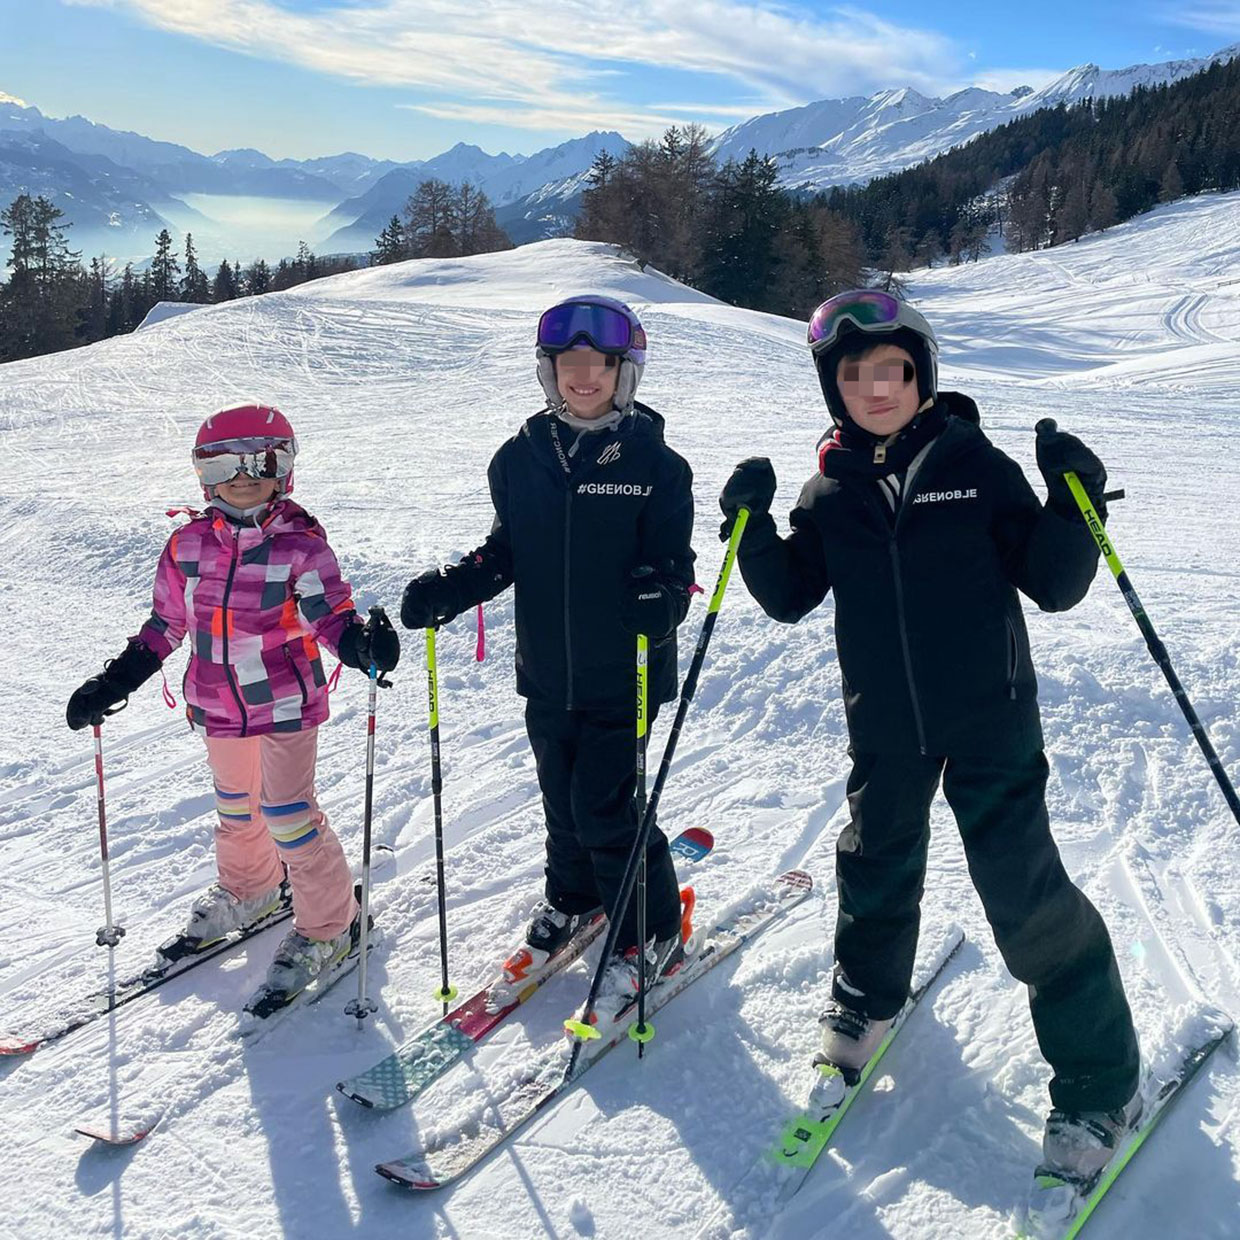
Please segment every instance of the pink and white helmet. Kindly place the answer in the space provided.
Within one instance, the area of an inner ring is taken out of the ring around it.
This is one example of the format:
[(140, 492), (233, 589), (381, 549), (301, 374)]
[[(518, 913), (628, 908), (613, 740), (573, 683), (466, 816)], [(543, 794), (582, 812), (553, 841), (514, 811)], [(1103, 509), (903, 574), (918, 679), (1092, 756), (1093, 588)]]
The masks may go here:
[(214, 498), (216, 487), (243, 473), (255, 478), (279, 479), (281, 494), (291, 494), (293, 487), (293, 466), (298, 446), (292, 426), (282, 413), (273, 407), (256, 405), (242, 405), (220, 411), (207, 418), (198, 431), (192, 453), (194, 467), (207, 500)]

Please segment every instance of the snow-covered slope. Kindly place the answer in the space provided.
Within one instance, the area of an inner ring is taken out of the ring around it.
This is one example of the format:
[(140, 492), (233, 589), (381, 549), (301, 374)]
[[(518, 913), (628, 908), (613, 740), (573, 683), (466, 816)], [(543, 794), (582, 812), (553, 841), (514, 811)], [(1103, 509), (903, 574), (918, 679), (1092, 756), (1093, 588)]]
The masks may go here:
[[(360, 1035), (334, 995), (244, 1051), (232, 1038), (237, 1008), (265, 969), (271, 935), (233, 961), (22, 1062), (0, 1062), (0, 1232), (20, 1237), (574, 1237), (690, 1237), (800, 1100), (831, 968), (833, 844), (845, 821), (846, 743), (828, 604), (794, 628), (769, 622), (734, 578), (663, 804), (666, 829), (710, 825), (717, 850), (693, 875), (700, 911), (728, 902), (760, 876), (799, 864), (816, 874), (820, 893), (787, 924), (666, 1008), (644, 1062), (622, 1047), (570, 1097), (452, 1193), (414, 1198), (378, 1179), (372, 1164), (410, 1149), (422, 1128), (487, 1103), (486, 1086), (530, 1045), (548, 1046), (588, 984), (581, 966), (547, 989), (477, 1059), (436, 1086), (420, 1111), (377, 1116), (334, 1096), (332, 1083), (435, 1017), (438, 976), (429, 767), (420, 643), (411, 634), (394, 688), (379, 703), (375, 837), (396, 846), (398, 870), (373, 893), (389, 941), (371, 972), (380, 1012)], [(771, 455), (785, 511), (810, 473), (824, 415), (799, 323), (727, 307), (619, 258), (606, 246), (560, 241), (467, 260), (402, 264), (199, 311), (77, 352), (0, 367), (0, 434), (9, 466), (0, 478), (0, 588), (8, 607), (0, 701), (0, 1024), (23, 1029), (56, 992), (104, 979), (91, 744), (63, 726), (65, 697), (139, 626), (171, 505), (196, 498), (187, 452), (200, 417), (245, 395), (277, 402), (293, 420), (303, 445), (296, 496), (322, 518), (362, 604), (396, 606), (408, 576), (476, 545), (491, 522), (483, 472), (494, 449), (539, 403), (531, 346), (536, 314), (555, 296), (589, 288), (624, 296), (640, 309), (652, 343), (642, 395), (667, 416), (668, 439), (695, 467), (700, 581), (711, 583), (719, 561), (717, 493), (738, 458)], [(914, 274), (912, 291), (942, 332), (944, 382), (978, 398), (989, 434), (1035, 478), (1032, 424), (1047, 414), (1094, 445), (1129, 498), (1114, 506), (1111, 533), (1230, 771), (1240, 777), (1240, 455), (1240, 194), (1176, 204), (1069, 248)], [(1065, 862), (1107, 917), (1146, 1048), (1155, 1052), (1185, 1004), (1204, 998), (1240, 1012), (1240, 836), (1106, 572), (1071, 614), (1030, 616), (1052, 764), (1051, 809)], [(936, 806), (923, 941), (959, 920), (971, 939), (773, 1235), (948, 1240), (1002, 1237), (1035, 1158), (1048, 1073), (1036, 1050), (1022, 988), (1008, 977), (990, 941), (949, 815)], [(479, 981), (519, 929), (541, 882), (541, 810), (512, 675), (511, 597), (488, 607), (488, 661), (476, 664), (471, 625), (453, 623), (439, 637), (452, 979), (463, 989)], [(211, 877), (212, 795), (200, 745), (150, 684), (105, 729), (115, 901), (128, 929), (117, 967), (141, 961)], [(1233, 1238), (1240, 1200), (1240, 1071), (1229, 1048), (1167, 1121), (1090, 1226), (1090, 1236)], [(319, 793), (352, 859), (360, 852), (366, 686), (346, 671), (321, 737)], [(130, 1152), (93, 1151), (69, 1130), (80, 1113), (157, 1099), (168, 1108), (164, 1124)]]
[(826, 100), (750, 119), (720, 134), (712, 148), (719, 159), (743, 159), (753, 149), (777, 159), (781, 183), (790, 188), (820, 188), (868, 180), (920, 163), (995, 127), (1044, 107), (1128, 94), (1137, 87), (1176, 82), (1200, 71), (1212, 63), (1230, 60), (1240, 52), (1240, 43), (1205, 58), (1106, 70), (1092, 64), (1075, 67), (1036, 92), (1025, 86), (1005, 95), (973, 86), (943, 98), (926, 97), (909, 88), (885, 90), (867, 98)]

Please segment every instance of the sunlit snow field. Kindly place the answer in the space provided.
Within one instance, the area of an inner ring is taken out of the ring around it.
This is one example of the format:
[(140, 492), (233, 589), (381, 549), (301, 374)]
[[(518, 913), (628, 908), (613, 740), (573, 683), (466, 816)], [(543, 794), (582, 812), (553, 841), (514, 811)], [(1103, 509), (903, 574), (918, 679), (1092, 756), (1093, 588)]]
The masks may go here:
[[(487, 1086), (532, 1045), (545, 1050), (589, 983), (582, 965), (550, 985), (467, 1064), (430, 1089), (416, 1110), (367, 1114), (332, 1088), (437, 1015), (438, 956), (424, 676), (418, 635), (409, 635), (394, 689), (380, 699), (375, 837), (396, 847), (397, 869), (374, 888), (374, 909), (388, 936), (370, 971), (380, 1012), (362, 1033), (340, 1012), (353, 983), (245, 1050), (233, 1037), (237, 1010), (264, 971), (278, 933), (29, 1059), (0, 1061), (0, 1235), (19, 1237), (689, 1237), (699, 1228), (803, 1097), (831, 964), (833, 843), (845, 821), (846, 744), (829, 602), (795, 628), (769, 622), (734, 579), (663, 801), (664, 827), (709, 826), (717, 847), (692, 876), (702, 915), (782, 868), (809, 868), (819, 889), (789, 920), (666, 1008), (644, 1063), (622, 1046), (561, 1104), (455, 1189), (419, 1198), (381, 1181), (372, 1165), (414, 1148), (420, 1131), (485, 1104)], [(91, 738), (63, 725), (67, 694), (140, 627), (170, 507), (199, 501), (187, 450), (209, 411), (248, 397), (279, 405), (300, 433), (295, 497), (323, 520), (362, 608), (379, 601), (395, 612), (408, 577), (479, 543), (491, 522), (484, 470), (497, 445), (540, 405), (531, 349), (536, 314), (560, 294), (594, 290), (624, 297), (640, 311), (652, 344), (641, 396), (666, 415), (668, 439), (696, 471), (698, 581), (712, 585), (719, 564), (717, 493), (737, 459), (769, 454), (778, 472), (781, 515), (812, 471), (825, 416), (800, 323), (724, 306), (594, 244), (554, 240), (492, 257), (405, 263), (199, 311), (79, 351), (0, 367), (0, 591), (8, 616), (0, 663), (0, 1027), (26, 1033), (56, 1000), (106, 980)], [(1048, 415), (1095, 447), (1128, 497), (1112, 508), (1111, 535), (1233, 779), (1240, 763), (1240, 194), (1177, 203), (1075, 246), (913, 274), (910, 293), (941, 333), (943, 385), (972, 393), (990, 434), (1035, 480), (1033, 423)], [(1105, 567), (1085, 603), (1064, 616), (1028, 610), (1052, 766), (1051, 813), (1068, 868), (1108, 919), (1145, 1047), (1155, 1059), (1197, 1002), (1240, 1014), (1240, 834)], [(1005, 1236), (1036, 1159), (1049, 1072), (1037, 1053), (1023, 990), (1006, 975), (971, 887), (950, 814), (939, 804), (922, 922), (927, 946), (956, 920), (970, 938), (771, 1235), (950, 1240)], [(512, 674), (511, 597), (487, 607), (488, 659), (476, 663), (472, 623), (460, 619), (439, 636), (451, 973), (462, 992), (480, 983), (520, 929), (541, 885), (542, 813)], [(212, 794), (201, 746), (153, 683), (104, 729), (115, 904), (130, 932), (115, 955), (122, 974), (141, 964), (211, 878)], [(1088, 1227), (1092, 1237), (1240, 1235), (1240, 1072), (1230, 1043), (1177, 1107)], [(360, 855), (366, 683), (346, 669), (320, 740), (320, 796), (355, 863)], [(164, 1105), (163, 1124), (131, 1150), (95, 1149), (71, 1130), (84, 1113)], [(698, 601), (683, 632), (682, 670), (705, 607)]]

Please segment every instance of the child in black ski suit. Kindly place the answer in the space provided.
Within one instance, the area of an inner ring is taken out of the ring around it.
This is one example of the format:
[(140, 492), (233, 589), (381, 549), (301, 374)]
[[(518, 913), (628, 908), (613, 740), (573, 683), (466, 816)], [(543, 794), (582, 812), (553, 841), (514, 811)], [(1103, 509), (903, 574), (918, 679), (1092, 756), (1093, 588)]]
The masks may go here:
[(835, 591), (835, 626), (853, 764), (847, 788), (852, 818), (837, 843), (838, 909), (832, 1002), (823, 1017), (825, 1057), (851, 1074), (864, 1066), (908, 996), (918, 934), (932, 802), (939, 781), (957, 820), (972, 878), (1008, 969), (1028, 986), (1037, 1042), (1054, 1071), (1044, 1150), (1047, 1163), (1084, 1176), (1103, 1164), (1138, 1109), (1138, 1045), (1108, 932), (1096, 909), (1068, 878), (1052, 838), (1044, 795), (1048, 775), (1029, 643), (1017, 590), (1048, 611), (1066, 610), (1083, 599), (1095, 574), (1098, 551), (1062, 476), (1073, 469), (1102, 513), (1106, 470), (1077, 438), (1061, 432), (1039, 433), (1036, 454), (1048, 488), (1048, 504), (1040, 504), (1018, 466), (988, 441), (969, 398), (937, 391), (937, 342), (924, 318), (905, 303), (868, 289), (824, 302), (811, 322), (810, 341), (834, 429), (820, 444), (820, 466), (791, 513), (792, 534), (781, 540), (768, 510), (776, 487), (770, 461), (752, 458), (738, 466), (721, 495), (726, 530), (741, 505), (752, 513), (737, 556), (746, 586), (770, 617), (794, 624)]
[[(511, 982), (524, 983), (561, 951), (601, 908), (612, 913), (636, 833), (635, 772), (636, 633), (649, 636), (649, 714), (677, 695), (676, 629), (687, 613), (693, 579), (691, 470), (663, 441), (663, 418), (633, 398), (645, 359), (645, 334), (630, 308), (607, 297), (585, 297), (562, 302), (541, 316), (537, 352), (539, 377), (550, 404), (497, 450), (487, 473), (496, 516), (488, 539), (459, 563), (415, 578), (405, 591), (401, 620), (410, 628), (437, 625), (514, 585), (517, 691), (527, 699), (526, 720), (543, 798), (547, 829), (545, 898), (536, 908), (526, 935), (504, 966)], [(652, 980), (676, 969), (683, 957), (679, 890), (667, 839), (655, 826), (647, 849), (647, 916)], [(602, 1011), (610, 993), (626, 996), (636, 975), (636, 897), (630, 902), (599, 998)]]

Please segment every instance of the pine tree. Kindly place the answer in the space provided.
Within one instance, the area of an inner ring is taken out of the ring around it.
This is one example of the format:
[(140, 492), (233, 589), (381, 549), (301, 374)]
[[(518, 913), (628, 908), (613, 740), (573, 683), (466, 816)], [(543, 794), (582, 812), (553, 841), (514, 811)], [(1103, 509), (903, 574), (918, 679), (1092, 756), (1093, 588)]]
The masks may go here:
[(404, 260), (409, 257), (403, 228), (399, 216), (393, 215), (387, 225), (376, 239), (375, 247), (370, 256), (372, 265), (385, 265)]
[(420, 183), (404, 207), (405, 221), (404, 232), (412, 257), (442, 257), (455, 256), (457, 248), (455, 209), (455, 195), (451, 186), (441, 180), (431, 178)]
[(212, 300), (217, 303), (235, 300), (239, 295), (238, 281), (235, 268), (229, 264), (228, 259), (223, 259), (219, 264), (212, 283)]
[(150, 269), (151, 293), (156, 302), (176, 299), (178, 293), (178, 278), (180, 271), (179, 264), (172, 252), (172, 238), (166, 228), (161, 230), (156, 239), (156, 252)]
[(268, 264), (261, 258), (256, 260), (244, 274), (244, 294), (248, 296), (260, 295), (270, 290), (272, 283), (272, 275)]
[(78, 261), (80, 254), (70, 250), (60, 222), (64, 213), (47, 198), (21, 194), (0, 215), (0, 227), (12, 240), (9, 262), (10, 278), (0, 290), (0, 361), (23, 358), (70, 347), (77, 342), (78, 313), (83, 299), (84, 273)]
[(187, 232), (185, 246), (185, 271), (180, 283), (180, 294), (183, 301), (201, 304), (209, 300), (210, 288), (208, 280), (198, 263), (191, 233)]

